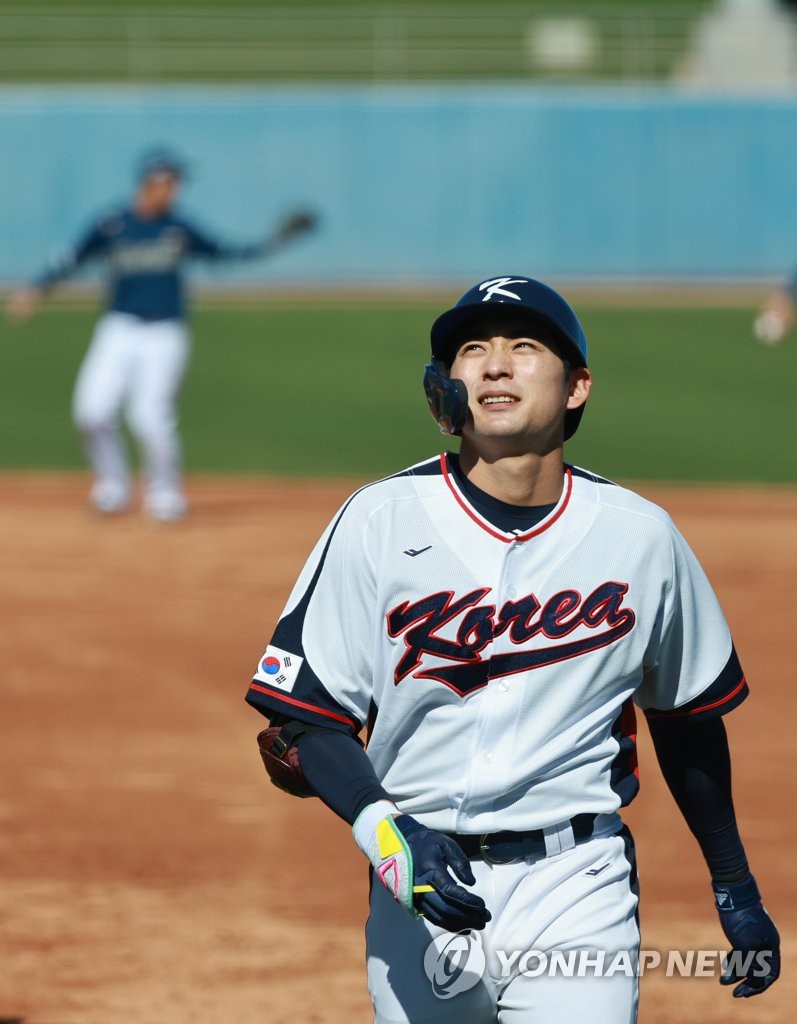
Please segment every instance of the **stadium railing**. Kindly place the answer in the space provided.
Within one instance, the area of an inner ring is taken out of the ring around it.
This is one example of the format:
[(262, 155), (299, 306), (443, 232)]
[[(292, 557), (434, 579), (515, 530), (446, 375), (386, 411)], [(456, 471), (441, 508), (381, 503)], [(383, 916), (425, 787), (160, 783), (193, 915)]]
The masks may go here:
[(0, 82), (108, 81), (147, 82), (404, 81), (411, 80), (526, 79), (555, 82), (588, 80), (655, 81), (670, 77), (701, 9), (692, 5), (516, 3), (456, 5), (401, 5), (392, 9), (351, 6), (171, 9), (163, 5), (130, 10), (109, 6), (67, 8), (0, 7)]

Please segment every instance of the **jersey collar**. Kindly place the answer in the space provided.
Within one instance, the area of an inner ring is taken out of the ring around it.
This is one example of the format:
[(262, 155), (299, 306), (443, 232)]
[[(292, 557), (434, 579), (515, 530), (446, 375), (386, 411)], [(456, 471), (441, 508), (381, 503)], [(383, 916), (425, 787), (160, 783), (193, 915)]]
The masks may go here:
[(565, 465), (565, 478), (562, 494), (556, 506), (546, 518), (531, 530), (523, 534), (507, 533), (498, 530), (482, 516), (470, 503), (459, 487), (454, 474), (450, 471), (446, 453), (442, 453), (440, 457), (441, 471), (446, 484), (460, 507), (476, 524), (493, 537), (505, 543), (525, 542), (541, 534), (551, 527), (563, 513), (569, 502), (573, 487), (572, 474), (569, 466)]

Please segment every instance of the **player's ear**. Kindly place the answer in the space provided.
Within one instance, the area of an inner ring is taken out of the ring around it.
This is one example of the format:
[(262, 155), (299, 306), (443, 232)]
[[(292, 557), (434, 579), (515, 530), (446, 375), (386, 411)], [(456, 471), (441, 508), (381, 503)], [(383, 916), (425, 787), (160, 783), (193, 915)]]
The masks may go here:
[(585, 404), (590, 394), (592, 381), (590, 370), (585, 367), (574, 367), (571, 371), (569, 376), (567, 410), (577, 409)]

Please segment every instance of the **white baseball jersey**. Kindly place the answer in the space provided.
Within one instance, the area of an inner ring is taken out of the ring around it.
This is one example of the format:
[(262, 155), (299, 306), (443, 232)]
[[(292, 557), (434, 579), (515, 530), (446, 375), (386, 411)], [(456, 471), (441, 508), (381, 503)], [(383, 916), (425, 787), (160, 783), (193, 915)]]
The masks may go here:
[(382, 783), (399, 807), (431, 828), (451, 833), (538, 829), (585, 812), (609, 815), (632, 799), (638, 789), (633, 701), (650, 715), (721, 714), (743, 701), (748, 691), (721, 609), (700, 565), (666, 513), (634, 493), (577, 468), (567, 466), (561, 499), (546, 518), (525, 534), (504, 533), (486, 521), (466, 499), (444, 454), (356, 492), (335, 516), (304, 567), (251, 684), (246, 700), (259, 709), (354, 732), (368, 726), (367, 752)]

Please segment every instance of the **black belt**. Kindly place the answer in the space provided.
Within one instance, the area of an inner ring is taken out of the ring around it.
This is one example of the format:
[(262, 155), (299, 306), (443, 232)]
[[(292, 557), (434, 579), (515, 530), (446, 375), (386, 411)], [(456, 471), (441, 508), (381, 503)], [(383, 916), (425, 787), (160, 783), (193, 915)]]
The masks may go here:
[[(543, 857), (547, 855), (544, 831), (540, 829), (524, 832), (503, 831), (487, 834), (453, 834), (452, 838), (458, 843), (469, 858), (480, 857), (488, 863), (497, 864), (504, 864), (526, 859), (530, 857)], [(574, 816), (570, 821), (576, 843), (583, 842), (592, 836), (596, 815), (585, 813)]]

